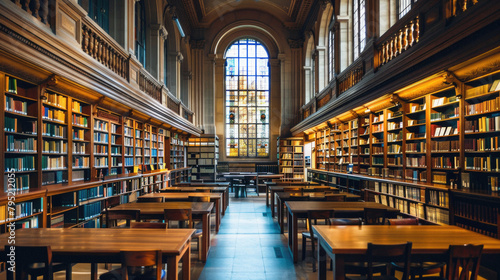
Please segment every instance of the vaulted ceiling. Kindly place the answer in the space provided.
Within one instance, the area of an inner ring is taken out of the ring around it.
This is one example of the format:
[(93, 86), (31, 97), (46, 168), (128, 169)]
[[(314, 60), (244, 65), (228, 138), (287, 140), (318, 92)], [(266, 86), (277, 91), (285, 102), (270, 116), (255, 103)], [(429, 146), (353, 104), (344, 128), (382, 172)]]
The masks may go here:
[(181, 13), (187, 17), (190, 27), (195, 29), (200, 28), (208, 28), (214, 21), (223, 19), (225, 14), (245, 10), (258, 10), (270, 14), (281, 21), (286, 28), (293, 29), (301, 29), (305, 22), (315, 0), (175, 0), (171, 1), (176, 7), (177, 11)]

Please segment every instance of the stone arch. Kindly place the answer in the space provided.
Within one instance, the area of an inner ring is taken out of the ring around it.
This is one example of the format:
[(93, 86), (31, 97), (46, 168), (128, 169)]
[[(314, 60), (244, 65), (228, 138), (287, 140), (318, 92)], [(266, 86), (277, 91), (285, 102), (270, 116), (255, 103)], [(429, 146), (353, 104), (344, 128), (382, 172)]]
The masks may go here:
[(328, 2), (325, 7), (320, 13), (318, 20), (319, 22), (319, 27), (317, 39), (317, 48), (316, 46), (317, 54), (317, 70), (318, 90), (320, 91), (327, 86), (329, 81), (328, 76), (329, 63), (328, 54), (328, 43), (329, 29), (333, 13), (333, 6)]

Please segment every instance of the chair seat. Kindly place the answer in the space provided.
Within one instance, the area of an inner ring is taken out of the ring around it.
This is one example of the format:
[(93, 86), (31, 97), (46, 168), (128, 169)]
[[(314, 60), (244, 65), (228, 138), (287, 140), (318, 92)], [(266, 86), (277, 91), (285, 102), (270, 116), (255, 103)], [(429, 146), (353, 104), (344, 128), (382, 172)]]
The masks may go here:
[[(309, 238), (310, 240), (311, 236), (310, 232), (302, 232), (302, 236), (305, 238)], [(317, 240), (317, 238), (318, 237), (314, 236), (314, 239)]]
[[(35, 263), (30, 266), (28, 273), (28, 274), (32, 276), (42, 276), (45, 272), (45, 267), (44, 263)], [(74, 264), (60, 263), (53, 263), (52, 267), (52, 271), (55, 272), (64, 271), (67, 269), (71, 269), (71, 266), (75, 265)]]
[[(139, 274), (140, 273), (133, 273), (129, 276), (129, 280), (157, 280), (155, 276), (155, 272), (154, 269), (145, 269), (147, 270), (143, 272)], [(121, 280), (122, 278), (121, 268), (104, 273), (98, 278), (101, 280)], [(166, 274), (165, 270), (162, 270), (161, 279), (166, 279)]]
[[(364, 262), (348, 262), (344, 264), (345, 273), (348, 274), (357, 274), (366, 275), (368, 272), (368, 264)], [(376, 273), (386, 274), (387, 272), (387, 264), (385, 263), (373, 263), (373, 272)], [(360, 279), (364, 279), (366, 278), (362, 278)], [(391, 279), (393, 278), (389, 278), (387, 279)]]
[(202, 231), (203, 233), (202, 229), (196, 229), (192, 236), (192, 237), (197, 238), (202, 236)]

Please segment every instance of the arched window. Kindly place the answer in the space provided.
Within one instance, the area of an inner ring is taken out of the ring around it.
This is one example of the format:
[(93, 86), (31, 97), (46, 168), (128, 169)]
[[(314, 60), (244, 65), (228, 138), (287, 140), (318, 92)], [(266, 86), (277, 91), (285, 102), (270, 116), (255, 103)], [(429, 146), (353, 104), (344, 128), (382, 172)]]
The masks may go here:
[(366, 30), (365, 7), (365, 0), (353, 0), (353, 39), (354, 61), (363, 50), (365, 46), (366, 42)]
[(412, 7), (417, 1), (418, 0), (399, 0), (398, 3), (398, 11), (399, 19), (401, 19), (404, 15), (410, 11)]
[(269, 110), (270, 102), (269, 79), (269, 56), (267, 51), (261, 43), (253, 39), (246, 38), (235, 41), (226, 51), (225, 87), (226, 91), (226, 110), (225, 114), (226, 134), (226, 152), (228, 157), (269, 157)]
[(329, 81), (333, 80), (335, 72), (335, 30), (332, 28), (330, 28), (328, 36), (328, 67)]
[(135, 55), (139, 62), (146, 68), (146, 28), (145, 11), (144, 0), (141, 0), (135, 3)]

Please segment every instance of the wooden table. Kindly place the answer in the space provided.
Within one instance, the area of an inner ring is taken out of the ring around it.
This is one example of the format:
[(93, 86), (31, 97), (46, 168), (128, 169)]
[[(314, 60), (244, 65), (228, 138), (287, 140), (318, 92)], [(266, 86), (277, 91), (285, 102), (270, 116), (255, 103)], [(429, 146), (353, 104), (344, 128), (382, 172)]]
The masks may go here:
[(280, 179), (284, 177), (284, 174), (259, 174), (258, 172), (256, 182), (258, 188), (260, 180), (263, 180), (266, 194), (266, 206), (269, 206), (268, 199), (267, 201), (268, 193), (268, 189), (266, 183), (267, 182), (274, 179)]
[(317, 211), (334, 210), (336, 217), (343, 214), (348, 214), (352, 215), (357, 213), (362, 217), (365, 208), (377, 208), (386, 209), (389, 211), (389, 215), (395, 217), (399, 210), (385, 205), (373, 202), (338, 202), (316, 201), (288, 201), (284, 203), (288, 209), (288, 231), (289, 235), (288, 239), (289, 247), (293, 256), (294, 263), (298, 261), (298, 233), (297, 222), (298, 218), (307, 218), (308, 211)]
[(321, 184), (314, 182), (299, 182), (292, 181), (288, 182), (277, 182), (279, 183), (271, 182), (265, 182), (266, 188), (266, 206), (270, 206), (270, 204), (275, 202), (269, 201), (273, 199), (273, 196), (270, 195), (270, 187), (276, 186), (283, 187), (305, 186), (318, 186)]
[[(301, 192), (296, 193), (290, 192), (277, 192), (275, 193), (278, 203), (277, 202), (278, 210), (278, 223), (280, 227), (280, 233), (284, 233), (284, 215), (283, 211), (286, 201), (295, 201), (294, 196), (298, 194), (304, 195), (309, 197), (309, 200), (313, 200), (317, 201), (325, 198), (325, 192), (307, 192), (299, 193)], [(361, 197), (357, 195), (349, 193), (338, 193), (329, 195), (336, 196), (346, 196), (346, 201), (358, 201)]]
[(269, 186), (269, 190), (271, 199), (271, 210), (273, 219), (276, 214), (275, 205), (275, 193), (278, 192), (283, 192), (287, 189), (295, 189), (297, 188), (301, 190), (301, 192), (308, 192), (318, 190), (322, 190), (335, 192), (339, 192), (339, 189), (335, 187), (324, 186), (314, 185), (293, 185), (289, 186), (285, 185), (279, 185), (275, 186)]
[[(237, 173), (223, 174), (224, 178), (229, 179), (230, 183), (230, 187), (234, 188), (235, 192), (235, 198), (239, 198), (240, 196), (240, 191), (241, 193), (241, 197), (243, 197), (243, 192), (244, 194), (243, 188), (247, 189), (246, 188), (247, 183), (248, 184), (250, 180), (254, 179), (257, 177), (257, 173), (247, 173), (241, 172), (243, 173)], [(236, 178), (242, 180), (242, 183), (245, 184), (245, 187), (237, 186), (235, 186), (233, 182)], [(256, 186), (257, 188), (257, 183)]]
[[(91, 263), (91, 279), (98, 279), (97, 263), (121, 263), (120, 250), (162, 250), (163, 263), (167, 263), (167, 279), (178, 279), (178, 264), (181, 259), (183, 263), (182, 270), (182, 280), (190, 279), (190, 255), (191, 239), (194, 229), (135, 229), (113, 228), (40, 228), (36, 229), (19, 229), (15, 231), (15, 237), (16, 245), (31, 246), (51, 246), (54, 262), (85, 263)], [(0, 255), (5, 258), (4, 249), (8, 242), (9, 233), (0, 234)]]
[(202, 186), (194, 185), (192, 186), (168, 187), (159, 191), (162, 192), (171, 192), (169, 191), (175, 192), (179, 191), (188, 192), (198, 192), (206, 190), (210, 190), (210, 192), (215, 193), (221, 193), (223, 196), (223, 201), (224, 201), (222, 209), (222, 215), (225, 215), (225, 211), (227, 208), (229, 204), (229, 186)]
[(216, 211), (216, 230), (217, 234), (219, 231), (221, 220), (221, 204), (222, 194), (218, 193), (194, 192), (169, 192), (165, 193), (153, 193), (147, 194), (141, 197), (164, 197), (165, 202), (178, 201), (187, 201), (189, 198), (189, 196), (208, 196), (211, 202), (214, 202)]
[(164, 215), (164, 209), (169, 209), (173, 210), (182, 209), (192, 209), (193, 218), (201, 218), (202, 222), (202, 246), (200, 246), (202, 251), (202, 261), (206, 261), (210, 247), (210, 213), (215, 203), (209, 202), (160, 202), (158, 203), (130, 203), (122, 204), (112, 208), (110, 211), (117, 210), (140, 210), (141, 219), (163, 219)]
[[(484, 258), (500, 258), (500, 240), (496, 239), (454, 226), (390, 226), (386, 225), (378, 226), (374, 225), (352, 226), (327, 226), (321, 225), (317, 226), (313, 226), (313, 230), (318, 239), (318, 252), (319, 268), (318, 279), (326, 279), (326, 261), (325, 254), (328, 254), (334, 261), (334, 279), (339, 280), (345, 279), (344, 270), (344, 261), (366, 261), (367, 242), (381, 244), (394, 244), (412, 242), (412, 252), (411, 261), (447, 261), (446, 256), (449, 245), (459, 245), (471, 243), (484, 245), (483, 253), (489, 256)], [(499, 275), (500, 270), (497, 266), (497, 275)]]

